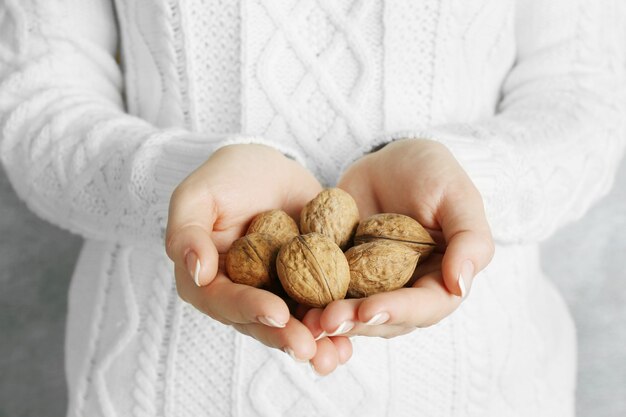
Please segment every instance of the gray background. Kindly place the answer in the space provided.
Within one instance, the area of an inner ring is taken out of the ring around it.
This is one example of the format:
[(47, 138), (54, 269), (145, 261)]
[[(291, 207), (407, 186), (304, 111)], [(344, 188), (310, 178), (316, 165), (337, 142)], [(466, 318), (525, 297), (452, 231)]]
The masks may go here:
[[(66, 396), (63, 368), (63, 344), (67, 286), (81, 245), (81, 240), (36, 218), (13, 193), (4, 173), (0, 169), (0, 417), (43, 416), (49, 417), (64, 416)], [(579, 375), (578, 416), (626, 417), (626, 263), (626, 163), (623, 162), (613, 192), (595, 206), (584, 219), (563, 229), (543, 245), (543, 267), (561, 289), (572, 311), (578, 327), (579, 349)]]

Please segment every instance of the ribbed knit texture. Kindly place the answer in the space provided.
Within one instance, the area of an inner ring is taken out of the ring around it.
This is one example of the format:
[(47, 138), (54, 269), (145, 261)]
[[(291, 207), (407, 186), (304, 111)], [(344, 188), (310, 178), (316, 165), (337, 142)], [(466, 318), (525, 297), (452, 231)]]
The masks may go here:
[[(87, 239), (71, 284), (67, 332), (66, 361), (71, 416), (526, 416), (572, 416), (575, 362), (574, 330), (563, 301), (540, 272), (536, 243), (564, 223), (577, 218), (608, 190), (624, 146), (625, 3), (620, 0), (495, 0), (473, 1), (439, 0), (114, 0), (0, 0), (0, 158), (16, 191), (38, 215)], [(210, 319), (179, 300), (162, 243), (170, 195), (178, 183), (218, 148), (233, 143), (265, 143), (308, 166), (326, 185), (333, 185), (347, 165), (380, 144), (407, 137), (427, 137), (447, 145), (481, 191), (498, 246), (493, 263), (476, 280), (470, 296), (452, 316), (435, 326), (390, 340), (354, 338), (354, 358), (324, 379), (284, 355)]]

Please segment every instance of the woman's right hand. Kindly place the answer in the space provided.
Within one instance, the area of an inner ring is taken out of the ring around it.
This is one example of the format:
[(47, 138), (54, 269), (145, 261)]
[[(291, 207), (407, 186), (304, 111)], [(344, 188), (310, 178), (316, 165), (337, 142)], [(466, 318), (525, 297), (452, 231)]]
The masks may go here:
[(315, 341), (308, 328), (290, 314), (289, 308), (281, 298), (267, 291), (234, 283), (225, 274), (223, 259), (232, 242), (243, 235), (251, 219), (258, 213), (279, 207), (296, 219), (304, 205), (321, 191), (321, 185), (307, 170), (275, 149), (263, 145), (248, 144), (227, 146), (218, 150), (202, 165), (185, 179), (176, 189), (171, 197), (166, 237), (166, 252), (174, 262), (177, 290), (182, 299), (216, 320), (233, 327), (242, 333), (251, 336), (268, 346), (283, 350), (298, 361), (310, 361), (317, 373), (326, 375), (350, 358), (352, 349), (349, 339), (342, 337)]

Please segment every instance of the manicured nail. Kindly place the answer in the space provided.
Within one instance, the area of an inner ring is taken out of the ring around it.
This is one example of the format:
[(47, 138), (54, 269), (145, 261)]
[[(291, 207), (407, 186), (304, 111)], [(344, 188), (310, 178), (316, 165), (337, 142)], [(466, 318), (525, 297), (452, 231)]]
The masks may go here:
[(388, 321), (390, 317), (390, 315), (386, 312), (382, 312), (373, 316), (370, 320), (365, 323), (367, 325), (380, 325)]
[(324, 337), (328, 336), (328, 334), (324, 331), (323, 331), (313, 340), (317, 341), (323, 338)]
[(186, 262), (187, 268), (196, 285), (200, 288), (199, 276), (201, 268), (201, 264), (199, 259), (194, 251), (190, 251), (186, 257)]
[(469, 260), (465, 260), (461, 267), (461, 271), (458, 278), (458, 283), (462, 298), (465, 298), (468, 294), (471, 285), (471, 281), (473, 278), (474, 271), (474, 267), (473, 263)]
[(281, 323), (269, 316), (260, 316), (256, 318), (259, 322), (267, 326), (277, 328), (283, 328), (287, 325), (285, 323)]
[(354, 328), (355, 324), (353, 321), (348, 320), (344, 322), (332, 333), (327, 335), (328, 336), (335, 336), (343, 334), (348, 332)]

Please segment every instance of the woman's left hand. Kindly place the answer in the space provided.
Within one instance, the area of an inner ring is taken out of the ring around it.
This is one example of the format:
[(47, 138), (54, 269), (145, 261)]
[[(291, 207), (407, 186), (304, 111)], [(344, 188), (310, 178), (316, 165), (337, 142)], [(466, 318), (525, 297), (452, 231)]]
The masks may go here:
[(434, 141), (418, 139), (407, 139), (394, 142), (354, 163), (339, 181), (338, 186), (348, 192), (355, 198), (363, 219), (375, 213), (387, 212), (404, 214), (412, 217), (430, 231), (438, 245), (438, 250), (416, 269), (412, 280), (405, 288), (360, 299), (337, 300), (323, 309), (310, 309), (302, 321), (318, 338), (339, 335), (363, 335), (389, 338), (408, 333), (416, 328), (427, 327), (437, 323), (454, 311), (469, 292), (473, 277), (489, 263), (494, 253), (494, 246), (484, 210), (481, 196), (463, 169), (445, 146)]

